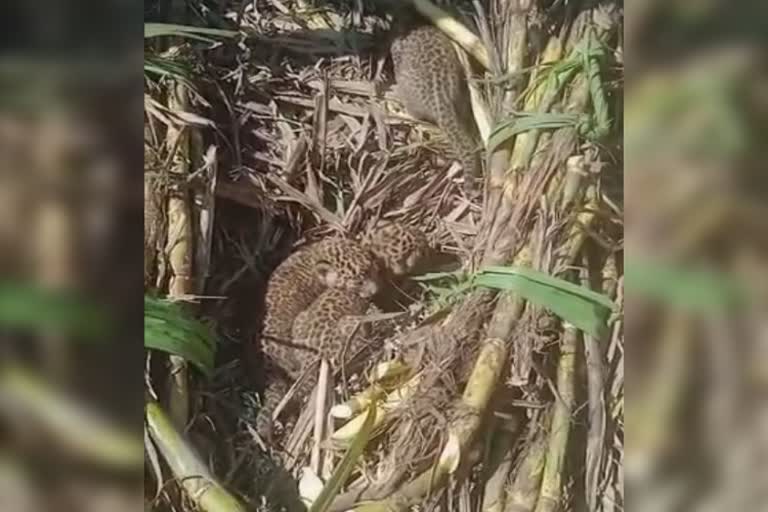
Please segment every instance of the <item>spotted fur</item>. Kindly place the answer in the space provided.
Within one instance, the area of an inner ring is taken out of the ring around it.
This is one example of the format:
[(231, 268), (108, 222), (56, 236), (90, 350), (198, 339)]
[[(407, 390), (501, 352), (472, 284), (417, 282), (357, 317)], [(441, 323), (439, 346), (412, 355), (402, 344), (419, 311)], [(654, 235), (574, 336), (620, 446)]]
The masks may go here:
[(294, 398), (303, 398), (315, 385), (316, 373), (309, 369), (321, 355), (335, 362), (343, 361), (341, 344), (349, 338), (356, 322), (354, 318), (365, 313), (373, 296), (381, 288), (384, 269), (395, 275), (407, 274), (421, 261), (428, 249), (426, 238), (419, 230), (391, 222), (381, 224), (357, 241), (336, 237), (323, 240), (294, 253), (277, 268), (270, 279), (265, 300), (266, 309), (262, 339), (263, 368), (269, 381), (262, 396), (263, 403), (256, 427), (265, 438), (271, 435), (271, 415), (297, 378), (306, 373)]
[(362, 245), (380, 261), (383, 268), (395, 276), (403, 276), (412, 273), (429, 253), (429, 245), (426, 237), (421, 230), (395, 222), (386, 221), (381, 223), (374, 229), (364, 235), (361, 241)]
[(396, 93), (409, 113), (417, 119), (435, 124), (440, 128), (454, 148), (455, 156), (464, 167), (466, 191), (474, 193), (476, 180), (482, 177), (482, 168), (479, 137), (473, 115), (465, 74), (451, 41), (439, 29), (414, 16), (404, 16), (396, 21), (393, 41), (390, 48), (394, 66), (396, 85)]

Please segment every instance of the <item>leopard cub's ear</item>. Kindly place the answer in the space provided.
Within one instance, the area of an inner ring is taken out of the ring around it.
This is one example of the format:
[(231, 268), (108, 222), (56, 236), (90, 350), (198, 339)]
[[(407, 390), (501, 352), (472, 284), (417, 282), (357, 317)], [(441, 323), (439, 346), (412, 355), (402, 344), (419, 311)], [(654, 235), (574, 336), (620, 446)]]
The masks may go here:
[(325, 286), (330, 287), (335, 287), (339, 280), (339, 276), (338, 272), (334, 269), (330, 263), (323, 261), (316, 263), (315, 269), (315, 273), (318, 278)]

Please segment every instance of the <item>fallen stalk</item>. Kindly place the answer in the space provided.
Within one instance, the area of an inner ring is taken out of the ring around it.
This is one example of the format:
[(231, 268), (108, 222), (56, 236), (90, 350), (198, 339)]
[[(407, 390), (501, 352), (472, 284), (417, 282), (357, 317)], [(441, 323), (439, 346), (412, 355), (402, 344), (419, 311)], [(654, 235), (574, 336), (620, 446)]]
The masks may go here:
[(202, 511), (209, 512), (246, 512), (245, 507), (219, 483), (215, 479), (210, 471), (193, 449), (183, 438), (174, 427), (170, 419), (157, 402), (148, 401), (145, 410), (147, 427), (152, 440), (159, 449), (176, 479), (187, 494)]

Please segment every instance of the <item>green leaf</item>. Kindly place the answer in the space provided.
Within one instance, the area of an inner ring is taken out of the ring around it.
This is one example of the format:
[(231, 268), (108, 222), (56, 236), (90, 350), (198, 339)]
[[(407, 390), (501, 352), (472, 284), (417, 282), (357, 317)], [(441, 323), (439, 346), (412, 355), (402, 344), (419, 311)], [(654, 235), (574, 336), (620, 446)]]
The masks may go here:
[(192, 75), (191, 71), (187, 65), (177, 62), (167, 58), (145, 56), (144, 67), (144, 72), (162, 78), (170, 78), (184, 82), (189, 84)]
[(413, 276), (412, 279), (416, 281), (433, 296), (431, 302), (439, 308), (441, 308), (457, 300), (471, 290), (474, 286), (468, 275), (462, 270), (451, 272), (439, 272), (424, 274), (420, 276)]
[(361, 429), (355, 437), (350, 447), (321, 492), (317, 499), (313, 503), (308, 512), (324, 512), (328, 509), (346, 481), (358, 460), (362, 454), (369, 440), (371, 434), (376, 413), (376, 404), (374, 401), (369, 408), (365, 420)]
[(144, 331), (145, 347), (179, 356), (198, 367), (205, 375), (209, 376), (213, 371), (215, 347), (214, 337), (206, 325), (196, 319), (190, 317), (178, 304), (168, 301), (145, 296)]
[(2, 282), (0, 286), (0, 327), (9, 329), (44, 330), (55, 331), (88, 339), (104, 339), (107, 335), (110, 326), (106, 312), (101, 308), (86, 301), (72, 292), (46, 290), (28, 283), (18, 282)]
[(572, 294), (581, 296), (587, 300), (591, 300), (609, 309), (615, 309), (616, 305), (610, 298), (600, 293), (583, 286), (577, 285), (561, 278), (557, 278), (543, 272), (537, 271), (533, 269), (522, 267), (489, 266), (484, 268), (483, 271), (497, 274), (518, 275), (523, 276), (528, 279), (543, 284), (555, 287), (559, 287)]
[(726, 275), (704, 269), (690, 268), (661, 263), (635, 261), (628, 264), (625, 270), (625, 287), (627, 292), (657, 300), (666, 305), (679, 307), (694, 311), (706, 312), (719, 311), (739, 304), (746, 300), (746, 290), (737, 282)]
[(610, 115), (601, 76), (601, 63), (604, 61), (605, 53), (592, 28), (586, 36), (586, 47), (582, 52), (583, 64), (583, 68), (586, 72), (590, 94), (590, 98), (592, 105), (593, 117), (592, 125), (589, 130), (585, 135), (594, 140), (599, 139), (605, 136), (610, 132), (611, 126)]
[(601, 337), (605, 330), (608, 316), (617, 306), (606, 296), (589, 289), (532, 269), (509, 267), (489, 267), (480, 271), (473, 279), (474, 284), (490, 288), (513, 291), (530, 302), (550, 310), (567, 322), (595, 337)]
[(570, 127), (577, 127), (582, 120), (583, 116), (574, 114), (542, 112), (541, 113), (523, 112), (515, 114), (513, 118), (501, 123), (494, 128), (488, 138), (488, 151), (491, 152), (511, 138), (521, 133), (533, 130), (549, 130)]
[(207, 35), (232, 38), (238, 35), (239, 32), (220, 29), (197, 27), (174, 24), (154, 23), (144, 23), (145, 39), (164, 36), (170, 36), (181, 37), (209, 42), (216, 42), (212, 39), (203, 36)]

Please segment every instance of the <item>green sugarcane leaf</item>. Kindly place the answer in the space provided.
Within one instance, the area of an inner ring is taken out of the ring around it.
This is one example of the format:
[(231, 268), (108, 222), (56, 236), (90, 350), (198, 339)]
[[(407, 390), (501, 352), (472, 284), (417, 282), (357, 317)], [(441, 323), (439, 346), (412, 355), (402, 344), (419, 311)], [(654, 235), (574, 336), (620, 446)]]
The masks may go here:
[(107, 314), (102, 308), (89, 302), (72, 292), (48, 290), (25, 282), (2, 282), (0, 286), (0, 326), (9, 329), (40, 330), (53, 331), (68, 335), (74, 335), (88, 340), (107, 339), (110, 326)]
[(209, 376), (213, 370), (214, 363), (215, 345), (214, 337), (207, 326), (198, 320), (191, 317), (182, 309), (180, 305), (169, 301), (145, 296), (144, 332), (146, 348), (161, 351), (182, 357), (199, 368), (204, 374)]
[(144, 28), (144, 35), (145, 39), (157, 37), (170, 36), (187, 38), (199, 40), (206, 42), (216, 42), (212, 39), (204, 36), (206, 35), (231, 38), (237, 36), (238, 32), (234, 31), (219, 29), (198, 27), (174, 24), (156, 23), (145, 23)]
[(735, 280), (724, 274), (713, 271), (657, 262), (628, 261), (625, 273), (625, 287), (628, 292), (656, 300), (666, 305), (684, 308), (692, 311), (709, 312), (722, 310), (743, 303), (746, 299), (746, 290)]
[(567, 322), (595, 337), (601, 337), (607, 327), (607, 320), (615, 305), (608, 297), (586, 288), (532, 269), (508, 267), (490, 267), (484, 269), (475, 276), (474, 283), (488, 288), (512, 291), (533, 303), (550, 310)]

